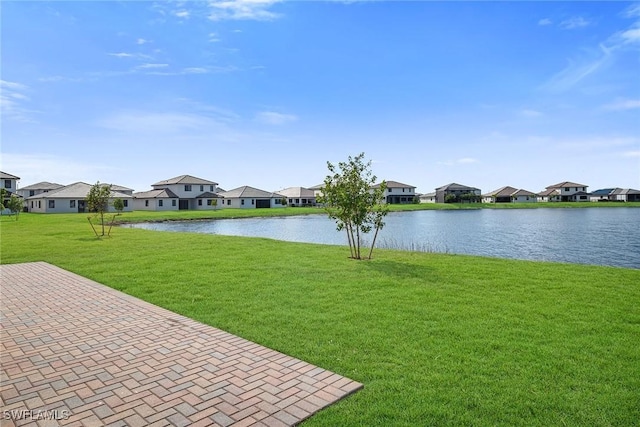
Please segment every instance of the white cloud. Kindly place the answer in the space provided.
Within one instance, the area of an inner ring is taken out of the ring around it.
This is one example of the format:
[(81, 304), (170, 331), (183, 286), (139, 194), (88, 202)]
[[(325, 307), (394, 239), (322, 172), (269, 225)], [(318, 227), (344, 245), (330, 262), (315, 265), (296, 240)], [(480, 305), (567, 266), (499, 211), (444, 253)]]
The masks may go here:
[(640, 159), (640, 150), (637, 150), (633, 151), (628, 151), (624, 153), (623, 154), (624, 157), (639, 157)]
[(182, 10), (174, 11), (173, 14), (174, 15), (179, 18), (187, 19), (190, 17), (190, 13), (188, 10), (184, 10), (184, 9)]
[(186, 74), (202, 74), (210, 72), (206, 69), (208, 68), (200, 67), (187, 67), (189, 68), (185, 68), (181, 71)]
[(214, 0), (209, 2), (210, 12), (209, 19), (213, 21), (228, 20), (257, 20), (264, 21), (273, 20), (279, 17), (279, 14), (267, 10), (272, 6), (281, 0)]
[(37, 111), (29, 109), (24, 105), (31, 99), (23, 93), (29, 90), (29, 87), (23, 84), (4, 80), (0, 80), (0, 87), (3, 89), (0, 92), (0, 111), (4, 119), (9, 119), (20, 122), (33, 122), (32, 113), (36, 113)]
[(138, 69), (147, 69), (164, 68), (169, 66), (169, 64), (161, 63), (146, 63), (135, 67)]
[(150, 41), (143, 38), (139, 38), (136, 40), (136, 44), (141, 45), (149, 43)]
[(538, 21), (538, 25), (543, 26), (547, 26), (552, 24), (553, 23), (551, 19), (547, 18), (543, 18)]
[(257, 121), (265, 124), (276, 125), (282, 125), (293, 122), (298, 120), (297, 116), (289, 114), (284, 114), (276, 112), (268, 111), (257, 113), (256, 118)]
[(620, 35), (623, 40), (627, 43), (640, 42), (640, 28), (634, 28), (636, 29), (632, 29), (622, 32)]
[(208, 41), (213, 43), (214, 42), (219, 42), (221, 41), (217, 34), (215, 33), (209, 33), (208, 36)]
[(457, 160), (456, 162), (460, 164), (466, 164), (477, 163), (478, 161), (478, 160), (474, 158), (466, 157), (467, 158), (462, 158)]
[(626, 17), (630, 18), (635, 17), (640, 17), (640, 3), (635, 3), (627, 8), (623, 13), (623, 16)]
[(616, 111), (636, 109), (640, 108), (640, 99), (630, 100), (632, 99), (619, 99), (612, 103), (605, 105), (603, 108), (607, 110), (611, 110)]
[(527, 118), (534, 118), (539, 117), (543, 115), (544, 114), (540, 112), (535, 110), (529, 109), (525, 109), (519, 112), (523, 116)]
[(579, 17), (573, 17), (563, 21), (559, 24), (561, 28), (568, 29), (576, 29), (585, 27), (590, 25), (592, 23), (591, 22), (582, 17), (578, 16)]
[(134, 55), (129, 53), (121, 52), (117, 53), (108, 53), (109, 56), (112, 56), (120, 58), (125, 58), (134, 57)]
[(566, 68), (555, 75), (547, 82), (541, 88), (554, 91), (563, 91), (568, 90), (587, 77), (596, 72), (611, 60), (613, 51), (601, 44), (597, 51), (592, 51), (584, 57), (578, 59), (570, 60), (569, 64)]

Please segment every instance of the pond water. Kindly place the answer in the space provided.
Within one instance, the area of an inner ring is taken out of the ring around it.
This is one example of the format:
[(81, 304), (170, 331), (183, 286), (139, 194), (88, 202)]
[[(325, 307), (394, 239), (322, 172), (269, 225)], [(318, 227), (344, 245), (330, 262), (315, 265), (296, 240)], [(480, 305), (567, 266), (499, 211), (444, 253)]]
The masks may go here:
[[(540, 208), (507, 210), (497, 209), (460, 210), (432, 210), (389, 213), (385, 221), (386, 225), (379, 235), (377, 247), (477, 255), (517, 259), (540, 260), (640, 268), (640, 208)], [(132, 224), (127, 227), (166, 231), (202, 233), (270, 238), (287, 241), (347, 245), (346, 233), (336, 231), (335, 223), (324, 215), (169, 222)]]

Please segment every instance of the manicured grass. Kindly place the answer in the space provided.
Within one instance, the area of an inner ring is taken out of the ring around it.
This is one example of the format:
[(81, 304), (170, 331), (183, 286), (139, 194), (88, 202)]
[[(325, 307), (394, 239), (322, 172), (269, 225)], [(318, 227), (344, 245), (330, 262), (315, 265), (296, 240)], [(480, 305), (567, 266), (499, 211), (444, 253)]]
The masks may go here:
[(362, 382), (365, 389), (312, 417), (305, 426), (365, 425), (520, 425), (524, 426), (575, 425), (637, 425), (640, 415), (640, 270), (494, 259), (470, 256), (377, 251), (371, 261), (350, 261), (345, 247), (279, 242), (266, 239), (158, 232), (135, 229), (114, 229), (112, 237), (96, 240), (83, 215), (47, 215), (23, 214), (17, 222), (3, 216), (0, 221), (2, 263), (46, 261), (189, 317), (220, 328)]

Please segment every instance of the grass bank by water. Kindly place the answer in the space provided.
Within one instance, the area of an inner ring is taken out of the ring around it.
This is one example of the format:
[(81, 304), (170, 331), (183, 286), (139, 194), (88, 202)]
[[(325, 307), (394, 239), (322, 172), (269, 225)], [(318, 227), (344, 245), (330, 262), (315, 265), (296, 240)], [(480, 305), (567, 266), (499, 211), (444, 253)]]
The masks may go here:
[(84, 215), (49, 215), (23, 214), (17, 222), (7, 217), (0, 218), (0, 262), (46, 261), (137, 297), (365, 383), (365, 389), (309, 419), (305, 426), (359, 425), (527, 425), (636, 425), (640, 414), (640, 270), (494, 259), (478, 257), (379, 250), (372, 261), (350, 261), (345, 247), (280, 242), (266, 239), (158, 232), (135, 229), (114, 229), (110, 238), (95, 239)]

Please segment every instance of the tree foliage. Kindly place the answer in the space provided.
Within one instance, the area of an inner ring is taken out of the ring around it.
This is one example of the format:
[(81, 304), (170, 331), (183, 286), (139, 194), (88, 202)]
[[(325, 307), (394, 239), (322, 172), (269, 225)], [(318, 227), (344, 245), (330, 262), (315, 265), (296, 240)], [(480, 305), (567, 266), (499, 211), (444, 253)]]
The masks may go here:
[(1, 215), (3, 211), (8, 207), (5, 205), (9, 203), (7, 201), (5, 204), (5, 199), (7, 198), (8, 192), (5, 188), (0, 188), (0, 215)]
[(95, 215), (99, 220), (102, 233), (99, 235), (92, 222), (92, 217), (88, 216), (88, 220), (93, 230), (97, 237), (105, 236), (105, 223), (104, 214), (108, 211), (109, 203), (109, 199), (111, 195), (111, 185), (101, 184), (99, 181), (93, 185), (88, 194), (86, 200), (89, 211), (95, 214)]
[(367, 258), (371, 258), (376, 239), (379, 231), (385, 225), (383, 220), (388, 211), (388, 206), (382, 203), (386, 185), (385, 180), (376, 188), (372, 188), (376, 178), (372, 173), (370, 161), (365, 163), (364, 158), (365, 154), (361, 153), (357, 156), (348, 158), (348, 162), (340, 162), (337, 166), (327, 161), (328, 169), (330, 173), (325, 179), (322, 193), (317, 199), (324, 207), (330, 217), (336, 221), (338, 231), (346, 230), (347, 237), (352, 258), (363, 259), (361, 248), (364, 235), (375, 229), (368, 256)]
[(22, 210), (23, 206), (23, 199), (20, 197), (14, 194), (13, 193), (10, 197), (6, 207), (10, 210), (12, 214), (16, 214), (15, 215), (16, 222), (18, 220), (19, 214)]

